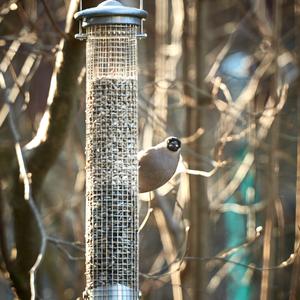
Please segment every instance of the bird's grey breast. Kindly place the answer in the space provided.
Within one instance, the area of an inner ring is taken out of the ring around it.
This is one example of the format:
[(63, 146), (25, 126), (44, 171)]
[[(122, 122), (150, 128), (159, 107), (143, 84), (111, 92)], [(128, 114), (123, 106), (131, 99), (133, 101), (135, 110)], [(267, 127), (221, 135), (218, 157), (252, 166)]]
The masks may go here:
[(179, 154), (175, 153), (171, 153), (167, 148), (163, 149), (152, 148), (147, 151), (141, 155), (139, 162), (139, 189), (141, 193), (149, 191), (154, 190), (166, 183), (174, 174), (177, 168), (179, 158)]

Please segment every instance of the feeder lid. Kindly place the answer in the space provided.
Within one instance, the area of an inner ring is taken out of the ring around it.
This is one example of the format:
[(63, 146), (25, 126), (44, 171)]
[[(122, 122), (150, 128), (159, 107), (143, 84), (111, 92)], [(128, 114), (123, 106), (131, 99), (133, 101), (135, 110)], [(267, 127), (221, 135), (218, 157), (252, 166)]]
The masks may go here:
[(83, 27), (84, 27), (96, 24), (139, 24), (140, 20), (147, 17), (147, 12), (141, 9), (131, 7), (127, 7), (123, 5), (123, 4), (116, 0), (106, 0), (95, 7), (86, 9), (80, 11), (75, 14), (75, 19), (83, 19)]

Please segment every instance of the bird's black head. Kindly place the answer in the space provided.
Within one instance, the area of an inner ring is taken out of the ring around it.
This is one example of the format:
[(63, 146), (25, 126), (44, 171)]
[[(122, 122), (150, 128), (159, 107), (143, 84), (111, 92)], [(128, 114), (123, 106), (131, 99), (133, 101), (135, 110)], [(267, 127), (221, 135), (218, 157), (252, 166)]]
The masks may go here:
[(167, 139), (167, 149), (169, 149), (169, 150), (174, 152), (178, 151), (181, 147), (181, 141), (177, 138), (175, 137), (171, 137)]

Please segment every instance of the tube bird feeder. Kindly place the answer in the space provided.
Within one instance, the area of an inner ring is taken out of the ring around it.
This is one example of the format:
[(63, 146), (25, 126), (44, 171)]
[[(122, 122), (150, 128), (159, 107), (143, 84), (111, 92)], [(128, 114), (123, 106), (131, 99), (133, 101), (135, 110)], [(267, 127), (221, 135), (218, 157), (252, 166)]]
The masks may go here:
[(86, 192), (86, 287), (85, 294), (87, 299), (138, 299), (139, 295), (138, 280), (138, 207), (137, 201), (138, 191), (138, 179), (137, 142), (138, 137), (137, 64), (137, 39), (142, 19), (146, 18), (147, 14), (144, 10), (125, 6), (118, 1), (109, 0), (103, 2), (96, 7), (79, 11), (75, 15), (85, 32), (80, 28), (79, 39), (86, 39)]

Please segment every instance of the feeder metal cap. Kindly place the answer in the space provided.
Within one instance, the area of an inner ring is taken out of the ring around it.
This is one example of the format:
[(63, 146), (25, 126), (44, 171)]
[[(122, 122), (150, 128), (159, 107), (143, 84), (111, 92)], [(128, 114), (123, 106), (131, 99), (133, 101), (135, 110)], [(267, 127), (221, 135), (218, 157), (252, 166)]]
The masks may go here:
[(131, 7), (127, 7), (123, 5), (123, 4), (116, 0), (108, 0), (101, 3), (96, 7), (86, 9), (78, 12), (74, 15), (75, 19), (83, 19), (83, 27), (99, 24), (132, 24), (139, 25), (142, 19), (146, 18), (148, 14), (145, 10), (140, 9)]

